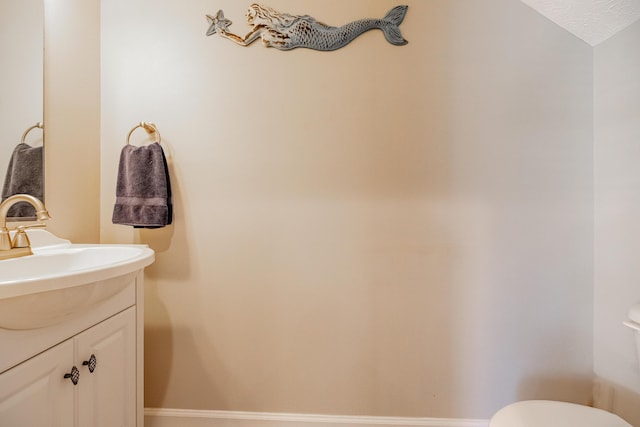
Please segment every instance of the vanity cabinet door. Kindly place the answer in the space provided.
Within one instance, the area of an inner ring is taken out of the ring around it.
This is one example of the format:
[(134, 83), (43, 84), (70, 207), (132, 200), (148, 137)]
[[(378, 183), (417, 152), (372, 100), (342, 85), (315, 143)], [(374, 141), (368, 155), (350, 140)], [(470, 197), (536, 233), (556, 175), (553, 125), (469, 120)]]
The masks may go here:
[(78, 389), (78, 401), (79, 427), (136, 427), (136, 321), (135, 308), (132, 307), (79, 334), (76, 338), (76, 364), (80, 370), (82, 379)]
[(72, 340), (68, 340), (22, 363), (0, 375), (0, 427), (66, 427), (74, 425), (74, 413), (73, 409), (74, 391), (77, 387), (72, 383), (71, 378), (64, 378), (72, 369), (71, 363), (74, 349)]

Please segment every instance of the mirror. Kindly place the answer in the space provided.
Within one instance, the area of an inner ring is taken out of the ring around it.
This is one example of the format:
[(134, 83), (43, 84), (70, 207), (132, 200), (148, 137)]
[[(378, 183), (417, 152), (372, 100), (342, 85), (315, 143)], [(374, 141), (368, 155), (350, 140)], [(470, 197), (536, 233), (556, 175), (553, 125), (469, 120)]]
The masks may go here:
[[(18, 189), (22, 192), (28, 192), (42, 200), (44, 196), (43, 155), (44, 130), (36, 125), (43, 122), (43, 99), (44, 7), (43, 0), (0, 0), (0, 60), (2, 64), (0, 68), (0, 189), (4, 199), (7, 191)], [(26, 220), (35, 218), (28, 209), (30, 206), (17, 206), (9, 212), (10, 220)], [(23, 138), (28, 147), (18, 147)], [(8, 181), (8, 175), (14, 176)]]

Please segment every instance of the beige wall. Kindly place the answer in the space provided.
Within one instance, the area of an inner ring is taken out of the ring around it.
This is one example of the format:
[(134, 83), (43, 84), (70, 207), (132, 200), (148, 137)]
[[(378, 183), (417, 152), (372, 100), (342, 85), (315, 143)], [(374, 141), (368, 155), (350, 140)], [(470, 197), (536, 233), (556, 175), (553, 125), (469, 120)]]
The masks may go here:
[[(206, 15), (223, 8), (237, 33), (245, 33), (244, 5), (235, 1), (113, 0), (102, 3), (101, 238), (104, 242), (145, 242), (157, 250), (157, 261), (147, 272), (146, 406), (159, 407), (258, 411), (449, 417), (486, 417), (506, 403), (525, 398), (554, 398), (586, 403), (590, 400), (592, 363), (592, 50), (516, 0), (407, 2), (410, 11), (401, 28), (410, 45), (401, 48), (388, 45), (379, 32), (368, 33), (346, 48), (333, 53), (269, 51), (258, 44), (244, 49), (219, 38), (205, 37)], [(110, 224), (118, 156), (129, 128), (142, 120), (157, 122), (170, 160), (175, 198), (175, 224), (165, 229), (139, 231)], [(272, 0), (270, 6), (337, 24), (367, 16), (382, 16), (395, 2), (355, 0)]]
[(640, 274), (636, 255), (640, 252), (640, 226), (638, 222), (640, 203), (638, 160), (640, 156), (640, 88), (638, 77), (640, 73), (640, 55), (637, 46), (640, 35), (640, 22), (636, 24), (595, 48), (595, 229), (595, 305), (594, 352), (595, 372), (604, 387), (613, 387), (613, 409), (623, 414), (636, 425), (640, 424), (640, 412), (637, 407), (640, 396), (640, 373), (632, 331), (622, 325), (629, 307), (640, 300), (639, 282)]
[[(589, 402), (592, 370), (592, 205), (592, 50), (516, 0), (411, 1), (402, 31), (411, 44), (401, 48), (388, 45), (379, 33), (370, 32), (337, 53), (272, 51), (258, 45), (243, 49), (225, 40), (205, 37), (205, 14), (223, 8), (239, 33), (244, 32), (243, 7), (236, 2), (113, 0), (103, 2), (100, 23), (97, 2), (61, 0), (47, 6), (47, 142), (47, 181), (53, 231), (78, 241), (100, 240), (149, 243), (157, 252), (157, 261), (147, 272), (146, 406), (155, 407), (317, 413), (479, 418), (514, 400), (539, 397)], [(159, 230), (136, 230), (110, 224), (118, 156), (128, 130), (142, 119), (158, 123), (170, 159), (176, 210), (175, 225)], [(270, 5), (286, 12), (309, 14), (332, 24), (385, 13), (395, 2), (356, 0), (273, 0)], [(101, 77), (101, 98), (95, 81)]]

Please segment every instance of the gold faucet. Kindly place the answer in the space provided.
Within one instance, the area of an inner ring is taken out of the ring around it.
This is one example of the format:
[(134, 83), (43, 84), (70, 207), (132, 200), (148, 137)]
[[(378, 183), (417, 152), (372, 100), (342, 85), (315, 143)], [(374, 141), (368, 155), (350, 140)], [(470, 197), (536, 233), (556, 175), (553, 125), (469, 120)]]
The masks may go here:
[(21, 202), (25, 202), (29, 203), (35, 208), (37, 220), (41, 221), (51, 219), (43, 203), (35, 197), (27, 194), (16, 194), (8, 198), (0, 204), (0, 260), (4, 259), (20, 257), (32, 254), (29, 241), (24, 229), (28, 227), (40, 227), (44, 224), (38, 224), (31, 226), (23, 226), (19, 227), (13, 242), (12, 242), (9, 231), (6, 225), (6, 218), (10, 208), (15, 204)]

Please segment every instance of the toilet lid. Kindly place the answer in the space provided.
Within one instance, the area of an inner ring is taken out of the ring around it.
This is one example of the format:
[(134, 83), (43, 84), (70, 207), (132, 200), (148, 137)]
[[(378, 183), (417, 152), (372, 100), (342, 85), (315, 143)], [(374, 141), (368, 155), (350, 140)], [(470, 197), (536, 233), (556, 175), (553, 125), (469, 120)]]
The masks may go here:
[(633, 427), (616, 415), (602, 410), (581, 405), (554, 401), (534, 400), (514, 403), (498, 411), (490, 421), (489, 427), (616, 427)]

